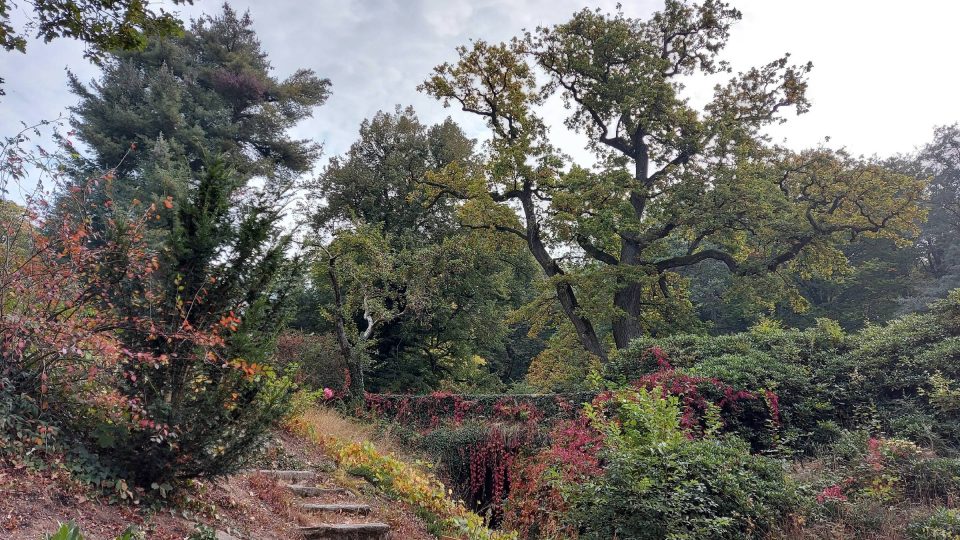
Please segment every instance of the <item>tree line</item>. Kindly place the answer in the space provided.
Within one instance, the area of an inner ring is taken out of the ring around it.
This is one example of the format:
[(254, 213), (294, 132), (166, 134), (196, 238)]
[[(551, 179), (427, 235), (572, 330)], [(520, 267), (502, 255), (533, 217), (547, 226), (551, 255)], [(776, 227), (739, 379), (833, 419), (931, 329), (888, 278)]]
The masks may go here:
[[(221, 160), (237, 190), (256, 179), (263, 186), (243, 193), (258, 221), (278, 223), (284, 209), (297, 225), (303, 249), (273, 244), (282, 233), (263, 234), (254, 251), (270, 245), (298, 264), (293, 328), (334, 337), (323, 354), (340, 356), (355, 394), (365, 388), (365, 372), (373, 389), (423, 391), (450, 384), (502, 387), (496, 383), (519, 381), (534, 358), (583, 366), (603, 361), (638, 337), (689, 331), (737, 331), (766, 316), (802, 327), (817, 317), (836, 318), (852, 329), (924, 305), (950, 289), (956, 222), (956, 127), (943, 127), (921, 153), (878, 162), (822, 147), (797, 152), (771, 144), (762, 128), (809, 109), (806, 91), (811, 64), (792, 64), (789, 55), (736, 74), (720, 55), (740, 12), (724, 4), (670, 2), (648, 21), (583, 9), (565, 23), (529, 31), (505, 44), (478, 42), (458, 49), (458, 61), (438, 66), (420, 90), (487, 122), (483, 144), (469, 138), (453, 119), (426, 126), (409, 107), (379, 113), (361, 124), (358, 139), (343, 156), (333, 156), (315, 178), (304, 178), (320, 161), (318, 142), (290, 139), (286, 131), (322, 104), (332, 84), (303, 69), (282, 81), (274, 78), (248, 18), (229, 9), (195, 25), (178, 38), (153, 40), (142, 50), (112, 54), (99, 79), (88, 85), (71, 76), (70, 87), (80, 102), (71, 110), (78, 137), (91, 151), (81, 161), (102, 166), (119, 162), (132, 142), (138, 148), (117, 167), (112, 204), (172, 196), (175, 205), (213, 160)], [(594, 167), (577, 163), (554, 144), (537, 106), (558, 93), (571, 111), (565, 122), (596, 156)], [(684, 78), (728, 73), (707, 106), (696, 109), (682, 97)], [(302, 189), (319, 205), (290, 209), (287, 198)]]
[[(721, 2), (689, 3), (671, 0), (648, 20), (585, 9), (560, 24), (534, 29), (504, 43), (472, 42), (426, 77), (419, 90), (486, 123), (482, 141), (474, 140), (451, 118), (430, 126), (412, 108), (389, 108), (360, 124), (357, 141), (322, 167), (319, 141), (294, 139), (289, 130), (326, 102), (336, 83), (303, 68), (282, 79), (275, 75), (250, 19), (228, 6), (179, 30), (147, 20), (129, 44), (97, 36), (101, 72), (93, 82), (69, 76), (71, 132), (58, 139), (63, 157), (53, 171), (64, 180), (30, 225), (39, 235), (80, 229), (84, 250), (105, 250), (114, 256), (79, 272), (90, 308), (109, 314), (110, 346), (123, 352), (111, 367), (123, 382), (110, 385), (131, 415), (178, 429), (174, 443), (149, 431), (94, 431), (104, 445), (149, 448), (157, 468), (145, 469), (143, 483), (184, 474), (176, 453), (206, 456), (198, 471), (246, 448), (261, 433), (243, 426), (274, 421), (297, 381), (356, 400), (366, 391), (425, 392), (440, 389), (468, 392), (571, 390), (639, 338), (741, 331), (764, 319), (801, 327), (829, 317), (851, 330), (920, 309), (960, 283), (960, 127), (942, 126), (923, 150), (879, 161), (825, 148), (797, 151), (772, 144), (763, 129), (810, 108), (806, 93), (811, 63), (793, 64), (789, 54), (736, 74), (721, 55), (740, 12)], [(595, 165), (576, 163), (552, 137), (539, 106), (557, 94), (568, 108), (565, 122), (594, 154)], [(704, 107), (694, 107), (683, 95), (684, 80), (719, 75), (726, 78)], [(12, 341), (4, 343), (8, 377), (20, 360)], [(40, 380), (43, 370), (25, 374), (19, 389)], [(9, 239), (23, 229), (10, 225)]]

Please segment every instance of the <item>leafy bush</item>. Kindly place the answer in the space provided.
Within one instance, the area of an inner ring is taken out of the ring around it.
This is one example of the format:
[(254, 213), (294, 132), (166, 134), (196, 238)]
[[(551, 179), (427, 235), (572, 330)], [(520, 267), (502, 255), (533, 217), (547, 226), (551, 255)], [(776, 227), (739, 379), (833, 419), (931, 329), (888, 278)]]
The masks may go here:
[(821, 319), (814, 328), (803, 330), (785, 330), (770, 324), (760, 325), (745, 333), (719, 336), (679, 335), (657, 340), (646, 338), (637, 340), (608, 365), (605, 374), (610, 379), (623, 382), (634, 380), (659, 369), (654, 350), (661, 351), (671, 365), (692, 376), (718, 380), (729, 386), (762, 394), (773, 393), (776, 397), (778, 424), (775, 430), (771, 430), (768, 411), (772, 404), (757, 400), (740, 402), (740, 414), (725, 419), (728, 424), (727, 429), (747, 439), (756, 450), (791, 449), (807, 452), (834, 439), (837, 435), (836, 402), (842, 395), (829, 379), (823, 377), (821, 367), (849, 348), (849, 340), (833, 322)]
[(950, 504), (960, 493), (960, 459), (939, 457), (909, 441), (902, 439), (872, 437), (864, 431), (846, 433), (821, 456), (819, 462), (825, 466), (811, 486), (817, 490), (816, 501), (821, 504), (855, 503), (864, 500), (872, 500), (890, 504), (906, 501), (921, 503)]
[(659, 369), (652, 349), (662, 350), (673, 365), (692, 376), (715, 378), (737, 388), (771, 391), (777, 394), (781, 426), (771, 441), (766, 424), (749, 422), (732, 427), (759, 449), (780, 445), (807, 453), (836, 439), (842, 429), (854, 430), (866, 427), (874, 433), (904, 438), (941, 451), (955, 452), (960, 443), (960, 335), (960, 289), (945, 300), (934, 303), (926, 313), (908, 315), (882, 326), (872, 326), (846, 336), (833, 321), (819, 320), (814, 327), (804, 330), (785, 330), (767, 322), (744, 333), (721, 336), (679, 335), (661, 339), (641, 338), (620, 353), (605, 369), (605, 377), (625, 384)]
[(929, 501), (953, 501), (960, 497), (960, 458), (930, 457), (922, 459), (913, 460), (902, 472), (907, 496), (914, 500)]
[(517, 531), (522, 538), (575, 538), (578, 526), (565, 519), (569, 511), (569, 501), (563, 492), (564, 486), (578, 484), (603, 473), (599, 454), (603, 444), (603, 435), (596, 430), (586, 416), (581, 416), (575, 420), (565, 420), (558, 423), (550, 433), (550, 446), (531, 456), (523, 456), (515, 462), (510, 475), (510, 493), (505, 509), (504, 526)]
[(935, 513), (927, 517), (909, 524), (907, 528), (907, 536), (912, 540), (953, 540), (960, 537), (960, 510), (955, 509), (939, 508)]
[(310, 334), (295, 330), (285, 330), (278, 336), (276, 356), (278, 367), (286, 367), (292, 364), (297, 364), (296, 379), (301, 385), (313, 390), (327, 388), (341, 393), (346, 391), (346, 381), (344, 373), (348, 366), (340, 353), (334, 334)]
[(960, 290), (952, 292), (948, 299), (934, 303), (929, 312), (905, 316), (881, 327), (870, 327), (854, 336), (854, 346), (850, 352), (824, 368), (835, 385), (844, 389), (846, 395), (841, 410), (850, 423), (872, 423), (885, 432), (945, 451), (952, 451), (960, 445), (960, 417), (956, 413), (952, 389), (960, 378)]
[[(295, 271), (283, 256), (290, 239), (270, 240), (280, 216), (267, 212), (270, 203), (239, 196), (240, 183), (216, 161), (180, 195), (122, 208), (102, 199), (115, 177), (113, 169), (95, 178), (63, 182), (58, 159), (52, 156), (42, 161), (61, 195), (52, 203), (53, 195), (40, 191), (23, 207), (0, 203), (0, 255), (9, 262), (0, 269), (0, 295), (4, 300), (0, 334), (0, 449), (15, 459), (56, 451), (77, 458), (85, 469), (81, 475), (126, 497), (134, 487), (164, 491), (181, 479), (225, 474), (237, 469), (286, 411), (293, 386), (289, 379), (277, 376), (268, 364), (277, 331), (285, 319), (285, 293)], [(22, 172), (1, 168), (0, 185), (22, 178)], [(7, 140), (7, 144), (23, 145), (22, 139)], [(5, 146), (2, 155), (13, 157)]]
[(786, 483), (781, 465), (776, 460), (750, 455), (747, 444), (732, 438), (718, 438), (708, 435), (701, 439), (690, 439), (680, 423), (681, 411), (678, 398), (640, 389), (620, 392), (607, 402), (588, 411), (605, 436), (606, 448), (602, 453), (604, 468), (602, 475), (564, 488), (572, 504), (567, 518), (579, 530), (581, 538), (688, 539), (763, 537), (794, 505), (793, 493)]

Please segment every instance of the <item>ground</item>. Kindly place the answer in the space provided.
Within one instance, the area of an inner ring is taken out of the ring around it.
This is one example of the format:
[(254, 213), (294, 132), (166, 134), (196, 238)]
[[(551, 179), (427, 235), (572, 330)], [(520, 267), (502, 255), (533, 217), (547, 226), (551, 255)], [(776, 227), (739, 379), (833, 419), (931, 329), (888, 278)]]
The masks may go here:
[[(65, 470), (34, 471), (24, 466), (0, 463), (0, 537), (10, 540), (40, 540), (57, 529), (60, 522), (73, 521), (80, 525), (87, 540), (112, 540), (133, 524), (152, 540), (181, 540), (187, 538), (199, 523), (240, 539), (257, 540), (298, 538), (297, 527), (319, 521), (318, 517), (302, 515), (296, 508), (297, 501), (276, 481), (254, 473), (244, 473), (218, 480), (200, 480), (176, 497), (176, 503), (167, 507), (122, 501), (111, 501), (110, 497), (95, 492), (72, 479)], [(363, 480), (351, 476), (336, 468), (321, 447), (283, 431), (277, 432), (253, 467), (277, 469), (305, 469), (318, 471), (318, 485), (347, 487), (357, 495), (350, 501), (369, 505), (371, 509), (369, 520), (389, 523), (393, 538), (407, 540), (435, 539), (410, 508), (399, 502), (388, 499)], [(325, 516), (324, 521), (341, 523), (351, 521), (349, 516)]]

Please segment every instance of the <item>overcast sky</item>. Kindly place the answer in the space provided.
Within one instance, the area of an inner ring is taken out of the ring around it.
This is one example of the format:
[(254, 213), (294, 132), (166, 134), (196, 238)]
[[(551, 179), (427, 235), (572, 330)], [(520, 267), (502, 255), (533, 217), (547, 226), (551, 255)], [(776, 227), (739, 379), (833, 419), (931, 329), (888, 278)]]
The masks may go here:
[[(960, 121), (960, 97), (956, 25), (960, 18), (960, 2), (949, 0), (737, 0), (731, 2), (743, 12), (743, 20), (735, 26), (725, 56), (737, 70), (765, 63), (789, 51), (797, 62), (814, 62), (810, 83), (811, 112), (772, 130), (774, 137), (797, 149), (817, 145), (829, 136), (832, 147), (846, 147), (854, 153), (883, 156), (912, 150), (929, 140), (934, 126)], [(296, 130), (296, 135), (324, 142), (327, 156), (343, 152), (355, 138), (360, 121), (379, 110), (391, 110), (396, 104), (413, 105), (424, 121), (435, 122), (450, 114), (473, 136), (482, 137), (482, 126), (462, 112), (449, 109), (415, 90), (434, 65), (454, 58), (454, 47), (476, 37), (492, 41), (508, 39), (525, 28), (561, 22), (583, 6), (612, 8), (615, 2), (586, 2), (579, 0), (238, 0), (231, 3), (238, 10), (248, 9), (279, 78), (305, 66), (332, 80), (333, 97)], [(82, 59), (82, 47), (71, 41), (59, 41), (52, 44), (30, 43), (27, 55), (0, 52), (0, 76), (5, 77), (7, 96), (0, 98), (0, 135), (10, 135), (20, 123), (55, 118), (74, 100), (65, 86), (67, 67), (89, 80), (97, 71)], [(560, 127), (563, 109), (548, 109), (555, 137), (569, 154), (582, 155), (583, 141)], [(662, 6), (657, 0), (623, 1), (627, 14), (644, 17)], [(194, 7), (178, 8), (185, 17), (219, 9), (220, 3), (198, 0)], [(695, 100), (710, 88), (706, 85), (691, 88)]]

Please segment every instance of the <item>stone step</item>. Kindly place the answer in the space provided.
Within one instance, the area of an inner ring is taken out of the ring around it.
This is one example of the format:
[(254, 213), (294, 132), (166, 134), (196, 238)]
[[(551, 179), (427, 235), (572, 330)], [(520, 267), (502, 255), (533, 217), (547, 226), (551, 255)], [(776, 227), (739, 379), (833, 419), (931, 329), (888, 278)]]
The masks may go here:
[(334, 512), (366, 515), (370, 513), (370, 509), (369, 505), (363, 504), (317, 504), (308, 503), (300, 505), (300, 509), (307, 512)]
[(324, 523), (315, 526), (301, 527), (300, 531), (305, 539), (310, 540), (387, 540), (390, 529), (389, 525), (381, 523), (328, 524)]
[(304, 470), (251, 470), (250, 473), (266, 475), (280, 480), (294, 482), (299, 482), (315, 480), (317, 475), (314, 471)]
[(344, 488), (334, 487), (336, 488), (329, 488), (296, 484), (290, 484), (286, 487), (296, 495), (302, 497), (336, 496), (355, 496), (352, 492)]

